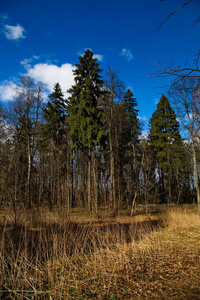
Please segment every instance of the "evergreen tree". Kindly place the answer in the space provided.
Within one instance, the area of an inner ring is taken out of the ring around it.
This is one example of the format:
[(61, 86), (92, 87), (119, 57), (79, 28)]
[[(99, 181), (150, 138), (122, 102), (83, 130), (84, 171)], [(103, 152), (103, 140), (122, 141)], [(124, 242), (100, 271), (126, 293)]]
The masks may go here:
[(137, 103), (136, 98), (133, 98), (133, 92), (129, 89), (128, 89), (125, 94), (123, 101), (124, 109), (125, 109), (128, 122), (127, 131), (128, 135), (131, 140), (138, 141), (140, 132), (140, 129), (138, 117), (138, 111), (140, 111), (135, 108), (138, 104)]
[(163, 167), (165, 167), (167, 154), (167, 145), (179, 142), (181, 141), (181, 137), (179, 131), (179, 125), (176, 119), (176, 115), (167, 98), (164, 94), (157, 105), (157, 109), (156, 110), (153, 114), (150, 120), (150, 134), (149, 136), (152, 144), (155, 148), (156, 150), (156, 156), (159, 160)]
[(66, 116), (66, 106), (63, 94), (60, 86), (57, 82), (54, 87), (54, 91), (49, 95), (49, 100), (43, 110), (43, 115), (45, 122), (43, 126), (43, 130), (46, 137), (50, 138), (54, 144), (54, 146), (56, 146), (62, 142), (62, 137), (64, 133), (64, 127)]
[(71, 95), (69, 98), (69, 114), (70, 132), (69, 134), (72, 142), (73, 148), (77, 151), (80, 149), (88, 152), (88, 201), (89, 211), (91, 211), (91, 197), (90, 193), (91, 169), (91, 152), (93, 148), (101, 142), (104, 136), (104, 116), (102, 111), (98, 107), (98, 101), (102, 95), (105, 93), (102, 91), (103, 81), (99, 73), (103, 72), (99, 67), (99, 63), (97, 63), (97, 59), (93, 59), (93, 52), (89, 50), (86, 50), (83, 56), (78, 57), (80, 63), (75, 65), (76, 69), (74, 71), (75, 79), (75, 83), (69, 91)]
[(83, 57), (79, 57), (80, 64), (76, 64), (76, 69), (74, 70), (75, 80), (75, 85), (68, 91), (71, 95), (69, 98), (70, 126), (70, 137), (72, 141), (74, 149), (87, 149), (91, 148), (99, 143), (104, 135), (103, 120), (103, 114), (101, 110), (97, 107), (97, 101), (104, 93), (101, 88), (103, 85), (103, 81), (99, 73), (103, 71), (99, 67), (99, 63), (97, 63), (97, 59), (93, 59), (93, 52), (89, 50), (86, 50)]
[[(44, 180), (48, 186), (49, 194), (48, 199), (51, 209), (53, 204), (57, 204), (58, 200), (63, 203), (61, 186), (65, 185), (61, 183), (66, 172), (66, 158), (65, 152), (67, 146), (66, 135), (66, 117), (67, 119), (66, 110), (66, 105), (60, 84), (56, 82), (53, 92), (49, 96), (49, 100), (43, 110), (43, 116), (45, 123), (41, 127), (41, 139), (40, 143), (41, 149), (41, 154), (46, 161), (46, 174)], [(48, 176), (50, 180), (45, 180)]]
[(124, 108), (125, 112), (125, 119), (122, 130), (124, 150), (125, 155), (124, 160), (124, 164), (126, 165), (125, 172), (126, 170), (127, 188), (127, 193), (128, 199), (132, 199), (132, 198), (136, 197), (138, 188), (139, 180), (139, 176), (141, 165), (139, 154), (139, 144), (140, 126), (138, 117), (137, 102), (133, 96), (133, 92), (129, 89), (128, 89), (125, 94), (122, 104)]
[(172, 184), (173, 168), (177, 160), (178, 154), (183, 146), (181, 137), (179, 131), (179, 125), (176, 119), (176, 115), (167, 98), (164, 94), (157, 105), (157, 109), (153, 114), (150, 120), (150, 132), (149, 136), (150, 142), (154, 150), (156, 162), (157, 162), (156, 173), (157, 171), (159, 178), (160, 195), (162, 203), (166, 201), (166, 189), (168, 185), (168, 201), (171, 202), (172, 194), (171, 188)]

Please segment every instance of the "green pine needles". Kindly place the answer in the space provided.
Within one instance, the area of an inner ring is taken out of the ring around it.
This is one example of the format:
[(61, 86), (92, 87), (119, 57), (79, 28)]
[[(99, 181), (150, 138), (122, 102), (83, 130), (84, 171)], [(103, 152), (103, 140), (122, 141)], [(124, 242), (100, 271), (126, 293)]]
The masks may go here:
[[(162, 96), (158, 104), (157, 103), (157, 108), (153, 114), (150, 120), (150, 133), (149, 138), (150, 136), (151, 143), (157, 150), (157, 157), (159, 157), (163, 156), (167, 148), (167, 145), (179, 142), (181, 141), (181, 137), (179, 131), (179, 125), (174, 111), (165, 95), (162, 95)], [(160, 153), (163, 152), (163, 155)]]
[(43, 110), (43, 116), (45, 120), (45, 124), (44, 124), (42, 129), (45, 136), (53, 141), (54, 145), (57, 146), (62, 143), (63, 136), (65, 128), (66, 114), (66, 105), (62, 91), (60, 86), (57, 82), (54, 87), (54, 91), (49, 95), (49, 100)]
[(161, 203), (171, 203), (173, 197), (172, 192), (174, 183), (177, 182), (177, 186), (180, 183), (176, 181), (180, 175), (179, 169), (184, 168), (184, 149), (182, 139), (179, 132), (179, 125), (174, 111), (165, 95), (162, 95), (157, 107), (150, 120), (150, 132), (149, 136), (150, 144), (153, 150), (156, 159), (155, 172), (157, 179), (158, 186), (160, 195)]
[(104, 129), (104, 115), (102, 110), (98, 106), (98, 101), (103, 95), (105, 93), (102, 88), (104, 82), (99, 74), (103, 71), (99, 67), (99, 63), (97, 63), (97, 59), (93, 58), (93, 52), (89, 50), (86, 50), (83, 56), (79, 56), (79, 64), (76, 64), (76, 69), (74, 70), (75, 80), (75, 85), (68, 91), (71, 95), (69, 98), (69, 111), (70, 117), (69, 121), (70, 125), (70, 131), (69, 135), (74, 149), (90, 149), (100, 143), (105, 134)]

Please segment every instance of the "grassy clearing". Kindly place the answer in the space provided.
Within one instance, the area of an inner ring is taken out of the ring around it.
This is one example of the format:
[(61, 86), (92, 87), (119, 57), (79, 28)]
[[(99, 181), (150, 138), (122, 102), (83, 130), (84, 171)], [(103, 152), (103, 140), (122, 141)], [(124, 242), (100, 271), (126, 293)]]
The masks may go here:
[(25, 225), (14, 228), (8, 220), (3, 219), (0, 243), (0, 299), (118, 299), (200, 299), (200, 220), (195, 209), (188, 208), (181, 208), (167, 209), (160, 215), (155, 218), (151, 216), (134, 218), (109, 219), (101, 222), (97, 220), (92, 222), (81, 219), (76, 222), (55, 214), (38, 214), (31, 218), (27, 218)]

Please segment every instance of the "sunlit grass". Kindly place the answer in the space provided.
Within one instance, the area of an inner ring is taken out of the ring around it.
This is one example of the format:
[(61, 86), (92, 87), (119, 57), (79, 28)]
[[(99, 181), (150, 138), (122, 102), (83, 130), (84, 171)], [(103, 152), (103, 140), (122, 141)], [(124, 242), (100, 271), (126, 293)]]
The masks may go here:
[[(25, 213), (23, 220), (27, 218), (26, 225), (19, 226), (15, 237), (13, 237), (14, 229), (7, 225), (3, 219), (0, 243), (0, 291), (1, 299), (145, 299), (199, 299), (200, 291), (200, 220), (196, 209), (189, 207), (182, 208), (174, 207), (163, 210), (161, 215), (155, 217), (151, 215), (137, 217), (137, 219), (124, 216), (100, 221), (84, 218), (77, 220), (66, 217), (64, 212), (41, 212), (28, 219)], [(155, 219), (162, 218), (163, 222), (153, 229), (151, 222)]]

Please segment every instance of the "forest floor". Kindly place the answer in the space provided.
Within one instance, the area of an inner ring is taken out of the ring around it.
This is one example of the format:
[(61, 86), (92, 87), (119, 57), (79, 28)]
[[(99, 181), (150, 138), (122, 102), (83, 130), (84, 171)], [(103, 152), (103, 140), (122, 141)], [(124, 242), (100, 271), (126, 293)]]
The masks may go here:
[(25, 212), (18, 215), (2, 211), (0, 217), (0, 299), (108, 299), (112, 300), (119, 299), (186, 299), (191, 300), (200, 299), (200, 219), (197, 212), (197, 208), (188, 206), (180, 207), (165, 208), (157, 214), (140, 215), (131, 217), (124, 216), (99, 220), (89, 220), (83, 215), (75, 215), (68, 217), (63, 213), (38, 211), (34, 213)]

